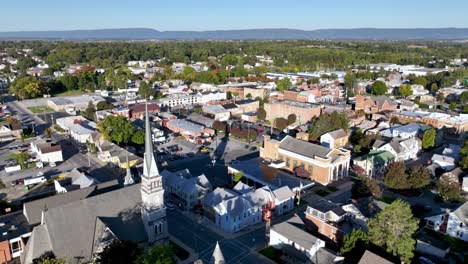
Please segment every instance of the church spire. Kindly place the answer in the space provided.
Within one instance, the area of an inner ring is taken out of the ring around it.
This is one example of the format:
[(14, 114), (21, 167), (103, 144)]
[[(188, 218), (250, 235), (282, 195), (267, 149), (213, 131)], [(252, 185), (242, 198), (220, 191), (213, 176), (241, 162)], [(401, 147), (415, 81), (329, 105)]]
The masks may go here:
[(153, 149), (152, 134), (150, 125), (148, 109), (148, 104), (146, 100), (145, 105), (145, 145), (144, 164), (144, 168), (143, 175), (149, 177), (153, 177), (159, 175), (159, 173), (154, 155)]
[(130, 165), (128, 158), (128, 150), (126, 150), (126, 175), (124, 179), (124, 184), (125, 186), (130, 185), (134, 183), (134, 181), (131, 174)]
[(214, 250), (213, 253), (210, 263), (213, 264), (224, 264), (225, 262), (225, 260), (223, 254), (221, 250), (218, 242), (217, 242)]

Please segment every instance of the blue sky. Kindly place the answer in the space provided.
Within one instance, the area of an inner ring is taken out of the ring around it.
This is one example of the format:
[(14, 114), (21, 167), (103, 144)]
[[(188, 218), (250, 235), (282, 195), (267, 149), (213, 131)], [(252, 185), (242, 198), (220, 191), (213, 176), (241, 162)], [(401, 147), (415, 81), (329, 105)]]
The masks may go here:
[(56, 30), (142, 27), (163, 30), (200, 30), (266, 28), (292, 28), (308, 30), (312, 29), (369, 27), (388, 28), (437, 27), (468, 27), (468, 0), (394, 0), (390, 1), (372, 0), (230, 0), (132, 0), (39, 0), (2, 0), (0, 6), (0, 31), (39, 30)]

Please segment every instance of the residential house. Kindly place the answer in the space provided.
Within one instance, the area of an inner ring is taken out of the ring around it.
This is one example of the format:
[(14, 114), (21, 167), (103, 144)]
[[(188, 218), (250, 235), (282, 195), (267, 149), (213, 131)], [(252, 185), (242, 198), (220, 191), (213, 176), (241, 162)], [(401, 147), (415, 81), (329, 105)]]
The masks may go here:
[(320, 142), (322, 146), (329, 148), (337, 148), (344, 147), (348, 142), (348, 134), (343, 129), (339, 129), (323, 134), (320, 138)]
[(218, 227), (227, 232), (235, 233), (246, 227), (259, 223), (263, 220), (269, 219), (274, 212), (277, 215), (281, 215), (291, 211), (294, 207), (294, 198), (295, 194), (287, 186), (273, 191), (267, 186), (256, 189), (251, 188), (245, 184), (241, 183), (237, 183), (233, 190), (218, 188), (207, 194), (203, 203), (208, 218), (212, 220)]
[(362, 110), (367, 113), (376, 113), (384, 111), (393, 111), (397, 110), (398, 105), (397, 103), (386, 96), (372, 96), (368, 97), (360, 95), (356, 96), (356, 100), (355, 109), (358, 110)]
[(395, 157), (395, 161), (405, 161), (411, 159), (416, 159), (418, 154), (421, 150), (421, 140), (417, 138), (409, 138), (402, 141), (393, 140), (388, 143), (385, 143), (378, 147), (374, 147), (374, 146), (382, 141), (376, 141), (373, 147), (376, 151), (387, 151), (391, 153)]
[(193, 177), (189, 170), (185, 169), (180, 171), (175, 172), (171, 172), (164, 170), (161, 174), (163, 178), (163, 182), (164, 188), (172, 197), (176, 202), (181, 207), (188, 210), (192, 209), (197, 205), (201, 205), (205, 197), (208, 192), (212, 191), (212, 186), (204, 174), (197, 177)]
[(358, 170), (362, 169), (364, 174), (372, 178), (382, 176), (388, 164), (394, 161), (396, 157), (392, 153), (388, 151), (379, 151), (373, 150), (366, 155), (357, 157), (353, 159), (353, 169), (358, 173), (356, 166), (359, 168)]
[(59, 162), (63, 161), (62, 149), (60, 144), (56, 144), (48, 142), (47, 142), (41, 138), (35, 140), (30, 143), (31, 149), (37, 156), (38, 159), (42, 162), (52, 163)]
[(453, 211), (447, 211), (446, 213), (425, 218), (426, 222), (426, 227), (433, 230), (441, 232), (453, 237), (464, 241), (468, 241), (468, 202), (465, 203)]
[(310, 174), (309, 178), (322, 184), (326, 185), (332, 182), (347, 176), (350, 163), (350, 151), (340, 148), (329, 148), (308, 142), (288, 136), (279, 141), (265, 135), (264, 138), (264, 146), (260, 150), (260, 157), (268, 160), (279, 161), (283, 168), (292, 172), (298, 167), (302, 167)]
[(277, 224), (272, 225), (270, 229), (269, 240), (269, 245), (285, 252), (292, 250), (296, 250), (307, 256), (310, 262), (320, 249), (325, 247), (325, 241), (322, 240), (305, 231), (306, 226), (302, 220), (298, 216), (294, 216), (290, 218)]
[(419, 134), (421, 130), (422, 126), (419, 124), (413, 123), (412, 123), (400, 126), (399, 125), (391, 127), (379, 133), (383, 136), (390, 138), (400, 138), (404, 139), (408, 138), (417, 137)]
[(415, 235), (416, 243), (416, 252), (423, 254), (431, 255), (440, 258), (444, 259), (450, 251), (450, 243), (445, 240), (435, 236), (427, 232), (425, 228), (421, 230)]
[(0, 263), (19, 263), (17, 262), (9, 262), (11, 261), (20, 257), (20, 256), (24, 250), (26, 242), (30, 236), (32, 229), (27, 220), (23, 214), (23, 211), (16, 211), (18, 212), (8, 213), (0, 216), (0, 231), (2, 235), (0, 242)]
[(451, 170), (455, 168), (455, 159), (451, 157), (437, 154), (434, 154), (431, 159), (432, 163), (437, 165), (444, 170), (447, 171)]
[(9, 123), (5, 123), (1, 125), (0, 126), (0, 142), (15, 140), (21, 138), (21, 135), (23, 131), (23, 127), (19, 121), (17, 122)]
[(338, 243), (342, 241), (344, 237), (345, 233), (340, 227), (339, 223), (345, 219), (347, 212), (338, 205), (326, 200), (322, 199), (308, 206), (305, 212), (305, 217), (308, 221), (309, 225), (311, 229), (330, 239), (330, 240)]

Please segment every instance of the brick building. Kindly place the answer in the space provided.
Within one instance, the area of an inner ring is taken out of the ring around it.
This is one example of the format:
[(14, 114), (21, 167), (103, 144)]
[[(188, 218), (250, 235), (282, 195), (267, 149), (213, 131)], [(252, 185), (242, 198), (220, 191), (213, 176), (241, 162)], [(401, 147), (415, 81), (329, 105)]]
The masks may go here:
[(357, 97), (356, 95), (356, 102), (355, 109), (358, 110), (364, 110), (364, 112), (369, 113), (376, 113), (384, 111), (393, 111), (397, 110), (398, 105), (397, 103), (386, 96), (372, 96), (370, 97), (358, 95)]
[(260, 157), (268, 160), (277, 161), (281, 164), (282, 168), (293, 172), (299, 167), (303, 167), (309, 175), (310, 179), (317, 181), (321, 184), (326, 185), (332, 182), (347, 176), (350, 162), (350, 151), (344, 149), (330, 148), (311, 143), (287, 136), (280, 141), (270, 138), (270, 136), (264, 136), (264, 146), (260, 150)]
[(414, 123), (412, 122), (423, 123), (429, 125), (436, 128), (452, 128), (457, 133), (463, 133), (468, 131), (468, 114), (461, 114), (457, 116), (453, 116), (445, 113), (441, 113), (420, 111), (396, 111), (391, 114), (392, 117), (397, 117), (400, 122), (405, 123)]
[(348, 213), (338, 205), (326, 200), (320, 200), (307, 207), (305, 212), (305, 216), (307, 223), (310, 228), (326, 237), (332, 241), (338, 243), (342, 242), (345, 234), (345, 228), (341, 227), (341, 223), (345, 218)]
[(264, 108), (267, 114), (266, 119), (271, 121), (277, 118), (283, 117), (287, 119), (288, 115), (295, 114), (297, 118), (297, 122), (303, 124), (309, 122), (313, 118), (320, 116), (321, 112), (321, 108), (319, 105), (293, 101), (287, 100), (282, 101), (273, 101), (269, 103), (264, 103)]

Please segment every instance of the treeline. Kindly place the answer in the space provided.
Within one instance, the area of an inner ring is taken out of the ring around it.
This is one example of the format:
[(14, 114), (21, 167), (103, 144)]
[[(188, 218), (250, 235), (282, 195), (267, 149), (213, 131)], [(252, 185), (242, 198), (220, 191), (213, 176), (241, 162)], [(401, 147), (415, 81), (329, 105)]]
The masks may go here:
[[(242, 58), (242, 63), (252, 64), (257, 61), (251, 56), (260, 55), (266, 55), (271, 56), (277, 66), (300, 70), (313, 70), (319, 67), (340, 69), (348, 65), (361, 65), (382, 62), (405, 64), (419, 64), (429, 66), (429, 61), (436, 61), (436, 66), (445, 66), (452, 58), (468, 58), (468, 50), (466, 44), (460, 43), (438, 42), (428, 42), (416, 49), (407, 42), (345, 42), (311, 41), (234, 41), (225, 42), (205, 41), (181, 42), (91, 42), (13, 42), (5, 41), (0, 43), (0, 49), (7, 49), (8, 55), (14, 55), (13, 49), (29, 48), (33, 49), (33, 55), (41, 57), (51, 66), (57, 68), (65, 64), (88, 63), (101, 68), (115, 67), (126, 63), (131, 60), (147, 60), (159, 58), (168, 58), (165, 63), (199, 61), (210, 61), (210, 58), (231, 55)], [(232, 61), (234, 66), (241, 61)]]

